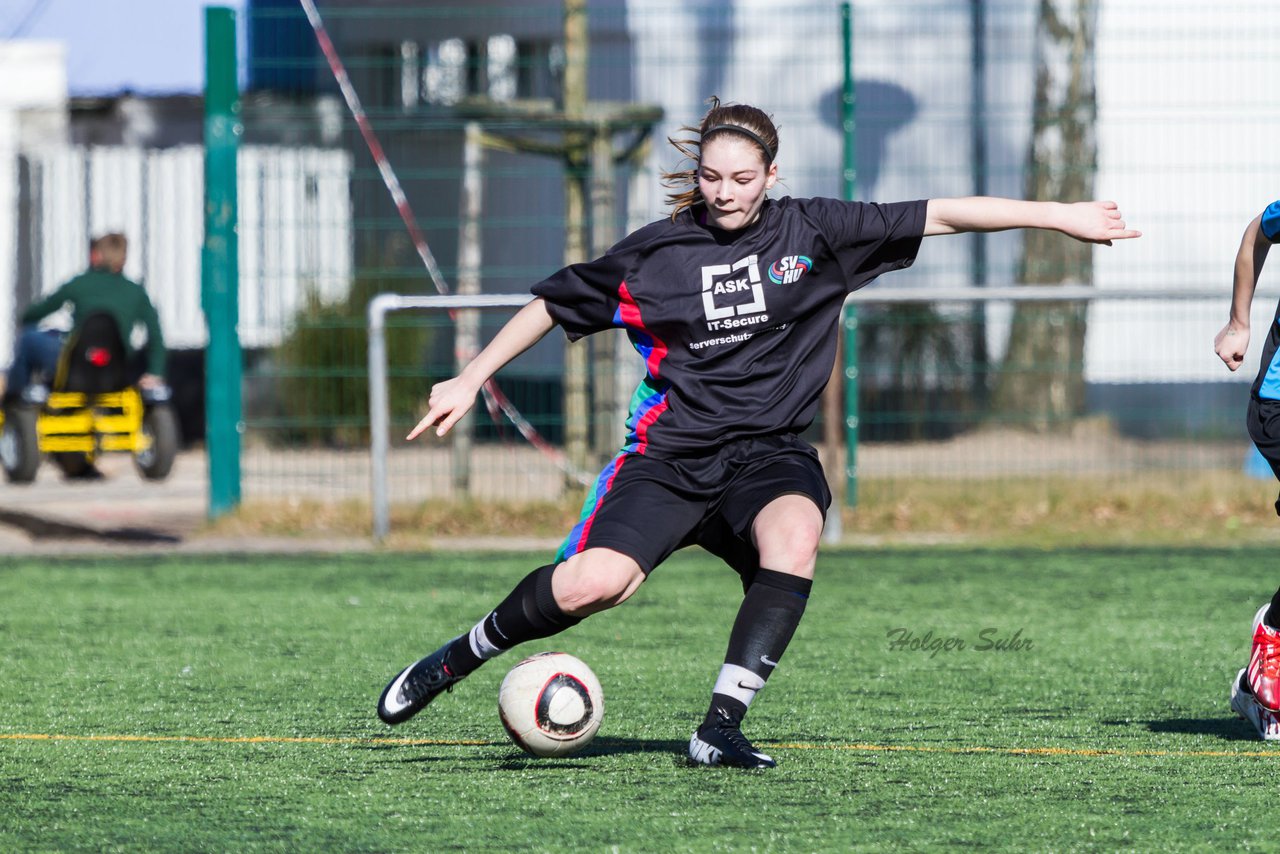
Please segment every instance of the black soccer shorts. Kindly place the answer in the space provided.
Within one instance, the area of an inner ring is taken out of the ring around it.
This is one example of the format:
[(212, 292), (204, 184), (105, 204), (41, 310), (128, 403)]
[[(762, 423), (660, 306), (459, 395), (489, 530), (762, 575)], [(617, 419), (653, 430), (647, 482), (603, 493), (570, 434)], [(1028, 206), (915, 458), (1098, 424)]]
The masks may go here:
[[(1271, 467), (1276, 477), (1280, 480), (1280, 401), (1258, 398), (1251, 396), (1247, 412), (1247, 427), (1249, 435), (1261, 454)], [(1276, 503), (1276, 512), (1280, 516), (1280, 497)]]
[(590, 548), (608, 548), (633, 558), (647, 575), (677, 549), (696, 544), (721, 557), (747, 580), (758, 567), (759, 557), (751, 539), (751, 526), (757, 514), (771, 501), (788, 493), (808, 496), (825, 516), (832, 498), (816, 450), (792, 433), (732, 441), (714, 450), (696, 455), (662, 458), (636, 453), (621, 453), (603, 470), (584, 503), (582, 515), (561, 548), (558, 561)]

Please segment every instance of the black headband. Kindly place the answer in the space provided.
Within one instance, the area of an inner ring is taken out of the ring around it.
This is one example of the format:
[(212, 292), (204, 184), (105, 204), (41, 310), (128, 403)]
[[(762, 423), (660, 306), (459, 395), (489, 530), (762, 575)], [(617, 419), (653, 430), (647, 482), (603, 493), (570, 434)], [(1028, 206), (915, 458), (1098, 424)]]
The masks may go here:
[(705, 129), (700, 136), (703, 139), (715, 132), (722, 131), (736, 132), (749, 138), (759, 145), (766, 154), (767, 158), (767, 165), (773, 162), (775, 153), (762, 137), (749, 129), (738, 125), (726, 124), (718, 124)]

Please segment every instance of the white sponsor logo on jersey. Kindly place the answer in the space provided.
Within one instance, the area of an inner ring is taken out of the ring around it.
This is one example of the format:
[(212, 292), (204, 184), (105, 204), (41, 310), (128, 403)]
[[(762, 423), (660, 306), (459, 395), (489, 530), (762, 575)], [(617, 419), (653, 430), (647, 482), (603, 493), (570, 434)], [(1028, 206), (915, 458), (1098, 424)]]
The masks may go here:
[(750, 327), (768, 321), (757, 255), (750, 255), (730, 265), (710, 265), (701, 267), (702, 294), (704, 310), (708, 328), (712, 331), (730, 330)]

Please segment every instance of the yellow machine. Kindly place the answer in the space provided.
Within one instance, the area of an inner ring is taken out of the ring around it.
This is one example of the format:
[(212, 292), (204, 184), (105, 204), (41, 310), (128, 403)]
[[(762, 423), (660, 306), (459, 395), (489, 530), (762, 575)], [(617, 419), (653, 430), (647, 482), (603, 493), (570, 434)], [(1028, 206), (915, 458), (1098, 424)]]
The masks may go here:
[(66, 475), (77, 476), (91, 466), (100, 453), (125, 452), (133, 455), (137, 469), (144, 478), (159, 480), (168, 476), (178, 445), (176, 420), (167, 404), (146, 406), (138, 388), (127, 389), (92, 396), (75, 392), (52, 392), (44, 406), (22, 404), (0, 413), (0, 461), (10, 482), (26, 483), (34, 480), (42, 457), (48, 455)]
[(140, 389), (122, 382), (127, 356), (113, 325), (87, 323), (81, 333), (65, 347), (50, 392), (37, 385), (24, 390), (19, 401), (0, 411), (0, 463), (11, 483), (28, 483), (34, 480), (42, 458), (48, 456), (66, 475), (76, 477), (91, 469), (99, 454), (123, 451), (132, 455), (140, 475), (153, 481), (167, 477), (175, 459), (179, 440), (177, 422), (169, 401), (172, 392), (166, 387)]

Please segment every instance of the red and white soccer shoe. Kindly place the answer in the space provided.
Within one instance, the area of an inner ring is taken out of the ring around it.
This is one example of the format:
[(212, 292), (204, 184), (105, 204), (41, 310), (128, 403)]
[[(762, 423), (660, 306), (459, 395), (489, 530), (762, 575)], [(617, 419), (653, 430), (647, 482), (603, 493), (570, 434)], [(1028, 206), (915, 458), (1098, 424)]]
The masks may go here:
[(1262, 707), (1245, 684), (1245, 671), (1243, 668), (1233, 681), (1230, 690), (1230, 707), (1240, 717), (1250, 722), (1263, 740), (1280, 740), (1280, 720), (1275, 713)]
[(1269, 607), (1269, 602), (1258, 609), (1253, 622), (1254, 630), (1251, 653), (1247, 671), (1248, 684), (1258, 703), (1264, 708), (1273, 712), (1280, 711), (1280, 631), (1265, 624), (1263, 618)]

